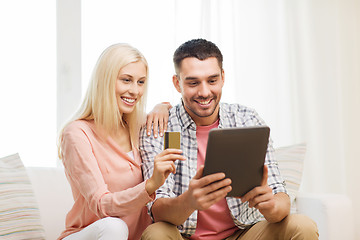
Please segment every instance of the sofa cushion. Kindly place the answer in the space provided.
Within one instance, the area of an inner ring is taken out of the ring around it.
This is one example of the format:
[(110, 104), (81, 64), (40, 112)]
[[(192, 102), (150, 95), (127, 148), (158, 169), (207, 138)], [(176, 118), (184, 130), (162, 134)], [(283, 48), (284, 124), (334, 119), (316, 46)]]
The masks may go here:
[(291, 146), (276, 148), (275, 151), (275, 157), (279, 165), (279, 169), (284, 180), (285, 181), (287, 190), (290, 197), (291, 205), (291, 213), (296, 213), (296, 206), (295, 202), (297, 193), (298, 193), (301, 182), (304, 162), (306, 150), (306, 144), (302, 144), (292, 145)]
[(28, 177), (27, 173), (21, 160), (19, 154), (15, 154), (6, 157), (0, 158), (0, 239), (7, 239), (15, 240), (26, 239), (45, 239), (44, 230), (40, 220), (40, 215), (37, 203), (33, 193), (32, 187)]

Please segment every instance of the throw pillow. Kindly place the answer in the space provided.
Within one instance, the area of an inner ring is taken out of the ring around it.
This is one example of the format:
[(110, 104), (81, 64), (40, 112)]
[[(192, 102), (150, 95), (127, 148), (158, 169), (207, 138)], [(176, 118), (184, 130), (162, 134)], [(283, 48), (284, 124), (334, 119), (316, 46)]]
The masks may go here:
[(0, 239), (16, 240), (33, 239), (45, 239), (44, 230), (40, 222), (40, 214), (35, 197), (33, 193), (32, 187), (24, 166), (18, 154), (0, 158)]
[(306, 149), (306, 144), (302, 144), (292, 145), (291, 146), (283, 147), (275, 149), (275, 158), (278, 162), (280, 172), (286, 184), (286, 186), (291, 202), (291, 213), (296, 213), (296, 204), (295, 202), (297, 193), (298, 193), (302, 177), (303, 167), (305, 157)]

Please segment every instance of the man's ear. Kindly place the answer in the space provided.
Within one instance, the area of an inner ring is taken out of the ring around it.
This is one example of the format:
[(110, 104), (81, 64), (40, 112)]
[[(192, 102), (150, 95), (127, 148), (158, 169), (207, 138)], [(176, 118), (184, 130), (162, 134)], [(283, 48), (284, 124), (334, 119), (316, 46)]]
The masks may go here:
[(225, 76), (224, 69), (222, 69), (222, 73), (221, 77), (222, 83), (224, 86)]
[(176, 89), (179, 93), (181, 93), (181, 89), (179, 80), (177, 75), (173, 75), (173, 84)]

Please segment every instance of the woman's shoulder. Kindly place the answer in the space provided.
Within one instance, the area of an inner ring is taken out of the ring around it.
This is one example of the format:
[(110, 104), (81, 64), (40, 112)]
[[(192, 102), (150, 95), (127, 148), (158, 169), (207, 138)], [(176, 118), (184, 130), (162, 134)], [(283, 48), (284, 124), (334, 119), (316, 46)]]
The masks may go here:
[(80, 135), (78, 134), (85, 135), (83, 134), (88, 135), (88, 134), (93, 132), (94, 130), (94, 125), (93, 121), (83, 120), (74, 120), (66, 125), (64, 128), (63, 133), (65, 135)]

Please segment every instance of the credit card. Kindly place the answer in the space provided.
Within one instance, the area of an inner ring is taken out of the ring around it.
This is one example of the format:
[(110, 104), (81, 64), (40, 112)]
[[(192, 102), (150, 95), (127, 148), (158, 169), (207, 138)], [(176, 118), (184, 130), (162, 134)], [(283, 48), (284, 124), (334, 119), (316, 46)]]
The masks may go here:
[(170, 148), (179, 149), (180, 149), (180, 142), (181, 144), (180, 137), (180, 132), (165, 132), (164, 139), (164, 149)]

